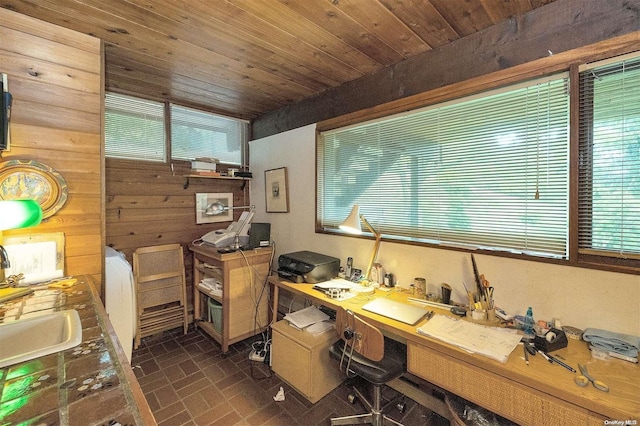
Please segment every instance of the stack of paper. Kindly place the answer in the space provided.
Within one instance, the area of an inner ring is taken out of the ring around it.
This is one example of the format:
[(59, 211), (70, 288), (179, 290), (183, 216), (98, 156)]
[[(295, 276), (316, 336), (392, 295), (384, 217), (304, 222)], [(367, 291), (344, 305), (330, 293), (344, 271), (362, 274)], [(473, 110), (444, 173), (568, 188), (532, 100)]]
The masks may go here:
[(197, 158), (194, 160), (192, 160), (192, 171), (216, 171), (216, 168), (218, 160), (214, 158)]
[(328, 330), (334, 328), (334, 322), (333, 322), (329, 320), (324, 320), (326, 321), (321, 321), (313, 324), (305, 328), (304, 331), (310, 333), (314, 335), (317, 335), (323, 333)]
[(220, 176), (220, 173), (216, 171), (218, 160), (214, 158), (197, 158), (191, 162), (191, 166), (192, 173), (201, 175), (214, 176)]
[(480, 354), (504, 363), (521, 340), (521, 336), (511, 330), (489, 327), (442, 315), (436, 315), (424, 325), (418, 328), (417, 333), (436, 338), (445, 342), (459, 347), (470, 352)]
[(203, 289), (209, 292), (210, 294), (221, 297), (222, 295), (222, 284), (217, 280), (213, 278), (205, 278), (200, 281), (199, 286)]
[(284, 319), (291, 325), (299, 329), (303, 329), (314, 334), (322, 333), (333, 325), (329, 321), (329, 316), (314, 306), (310, 306), (296, 312), (285, 314)]
[[(361, 289), (368, 289), (359, 284), (340, 278), (335, 278), (333, 279), (315, 284), (313, 288), (323, 292), (334, 300), (339, 301), (344, 301), (356, 295), (356, 290)], [(373, 291), (375, 289), (369, 288)]]

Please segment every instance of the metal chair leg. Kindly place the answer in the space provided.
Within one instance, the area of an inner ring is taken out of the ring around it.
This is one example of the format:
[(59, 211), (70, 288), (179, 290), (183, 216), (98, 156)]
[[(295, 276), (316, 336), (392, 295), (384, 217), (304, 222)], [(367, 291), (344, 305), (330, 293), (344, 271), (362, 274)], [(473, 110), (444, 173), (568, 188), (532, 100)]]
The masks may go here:
[(359, 389), (355, 388), (353, 390), (356, 395), (370, 412), (365, 414), (340, 417), (331, 419), (331, 426), (344, 425), (369, 424), (376, 426), (403, 426), (403, 425), (387, 416), (383, 413), (382, 402), (382, 385), (375, 385), (373, 389), (373, 401), (369, 402), (363, 395)]

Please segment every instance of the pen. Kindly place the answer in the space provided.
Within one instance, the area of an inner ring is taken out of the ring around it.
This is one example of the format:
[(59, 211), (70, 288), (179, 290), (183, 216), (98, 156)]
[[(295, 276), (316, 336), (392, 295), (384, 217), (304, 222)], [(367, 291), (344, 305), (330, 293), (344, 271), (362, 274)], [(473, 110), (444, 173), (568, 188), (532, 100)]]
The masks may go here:
[(545, 352), (539, 351), (538, 351), (549, 363), (553, 363), (553, 361)]
[(529, 364), (529, 360), (528, 353), (527, 349), (525, 345), (523, 345), (524, 355), (525, 361), (528, 366)]
[(550, 361), (550, 362), (554, 362), (567, 369), (572, 372), (576, 372), (576, 370), (567, 364), (554, 357), (550, 355), (546, 355)]

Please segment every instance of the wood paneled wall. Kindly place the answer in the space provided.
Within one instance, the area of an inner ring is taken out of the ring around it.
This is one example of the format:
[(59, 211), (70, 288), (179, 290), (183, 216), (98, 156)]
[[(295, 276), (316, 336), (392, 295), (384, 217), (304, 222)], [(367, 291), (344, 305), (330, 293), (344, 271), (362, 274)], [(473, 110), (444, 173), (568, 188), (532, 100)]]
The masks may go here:
[[(186, 174), (190, 173), (190, 163), (182, 161), (173, 162), (173, 171), (171, 164), (143, 161), (132, 161), (107, 158), (105, 162), (106, 166), (106, 244), (123, 253), (131, 263), (132, 255), (136, 248), (165, 244), (178, 243), (183, 246), (187, 279), (187, 295), (190, 303), (193, 295), (192, 286), (192, 256), (187, 245), (211, 230), (226, 228), (231, 222), (221, 222), (206, 224), (196, 224), (195, 209), (195, 193), (234, 193), (234, 206), (249, 205), (249, 180), (190, 178), (188, 188), (184, 188)], [(236, 209), (233, 218), (238, 219), (243, 210)]]
[(0, 9), (0, 71), (8, 75), (8, 87), (13, 96), (11, 123), (11, 150), (2, 152), (0, 162), (15, 159), (37, 160), (54, 168), (66, 179), (69, 190), (68, 200), (62, 209), (36, 227), (23, 230), (4, 231), (4, 235), (63, 232), (65, 236), (65, 271), (66, 275), (89, 274), (100, 284), (104, 261), (104, 240), (102, 134), (103, 63), (102, 58), (102, 45), (99, 39), (75, 32), (4, 9)]

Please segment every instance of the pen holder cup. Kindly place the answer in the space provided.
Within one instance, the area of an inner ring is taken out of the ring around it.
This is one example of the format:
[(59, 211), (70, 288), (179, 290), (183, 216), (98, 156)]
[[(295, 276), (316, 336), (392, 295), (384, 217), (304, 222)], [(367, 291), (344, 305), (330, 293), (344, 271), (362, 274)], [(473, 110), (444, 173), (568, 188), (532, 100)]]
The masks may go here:
[(444, 282), (441, 286), (442, 302), (444, 304), (449, 305), (451, 300), (451, 296), (452, 290), (451, 286), (445, 283)]
[(566, 347), (568, 343), (566, 335), (564, 331), (554, 328), (552, 328), (543, 336), (536, 335), (534, 339), (534, 346), (539, 350), (545, 352), (551, 352)]

